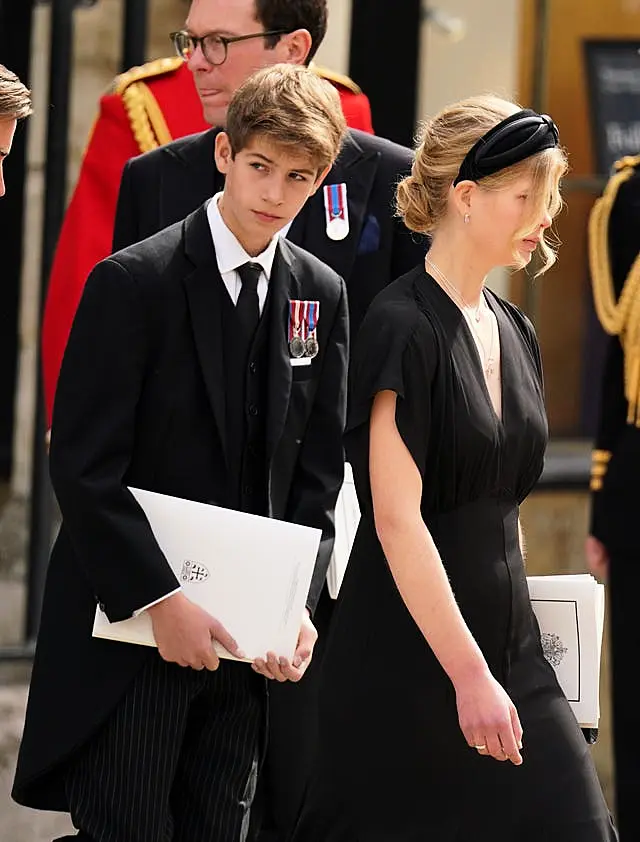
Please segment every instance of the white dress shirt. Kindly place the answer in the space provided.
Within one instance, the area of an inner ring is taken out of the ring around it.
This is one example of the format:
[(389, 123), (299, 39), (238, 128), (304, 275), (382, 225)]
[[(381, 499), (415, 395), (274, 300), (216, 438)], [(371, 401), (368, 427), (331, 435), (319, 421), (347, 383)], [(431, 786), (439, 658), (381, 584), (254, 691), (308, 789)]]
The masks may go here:
[(218, 205), (222, 193), (217, 193), (209, 202), (207, 206), (207, 215), (216, 254), (218, 268), (226, 288), (234, 304), (236, 304), (242, 287), (242, 283), (237, 268), (248, 262), (260, 264), (263, 270), (259, 278), (257, 289), (260, 315), (262, 314), (267, 294), (269, 281), (279, 236), (285, 236), (289, 229), (291, 222), (273, 237), (264, 251), (255, 257), (250, 256), (227, 226), (222, 217)]

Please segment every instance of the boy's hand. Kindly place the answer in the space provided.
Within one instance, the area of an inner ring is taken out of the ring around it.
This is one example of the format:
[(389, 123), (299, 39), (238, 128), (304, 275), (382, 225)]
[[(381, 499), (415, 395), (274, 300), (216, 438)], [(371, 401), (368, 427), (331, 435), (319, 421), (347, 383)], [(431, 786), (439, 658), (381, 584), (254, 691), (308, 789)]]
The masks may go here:
[(159, 603), (147, 609), (152, 621), (154, 635), (160, 655), (164, 660), (198, 670), (204, 669), (215, 670), (219, 667), (219, 659), (213, 647), (213, 640), (217, 640), (231, 654), (241, 658), (246, 657), (239, 649), (235, 641), (218, 620), (193, 603), (183, 593), (176, 593)]
[(267, 653), (267, 659), (256, 659), (252, 665), (254, 670), (267, 678), (281, 682), (290, 681), (297, 682), (302, 678), (312, 659), (313, 649), (318, 636), (317, 631), (311, 620), (307, 609), (305, 609), (292, 664), (285, 658), (279, 658), (272, 652)]

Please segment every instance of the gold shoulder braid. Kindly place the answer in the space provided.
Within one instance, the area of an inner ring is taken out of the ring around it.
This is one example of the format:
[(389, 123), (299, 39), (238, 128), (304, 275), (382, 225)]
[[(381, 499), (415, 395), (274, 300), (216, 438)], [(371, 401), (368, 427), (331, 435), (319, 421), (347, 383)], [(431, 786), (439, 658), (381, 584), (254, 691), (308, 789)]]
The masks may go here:
[(612, 455), (610, 451), (599, 449), (595, 449), (592, 453), (592, 460), (590, 480), (590, 491), (597, 491), (601, 490), (604, 476), (606, 475), (607, 469)]
[(624, 352), (624, 368), (625, 396), (628, 403), (627, 423), (640, 427), (640, 236), (639, 241), (639, 252), (626, 278), (617, 302), (611, 272), (608, 238), (610, 216), (620, 186), (629, 179), (640, 164), (640, 155), (624, 157), (614, 165), (616, 171), (607, 184), (602, 196), (596, 200), (589, 217), (589, 259), (595, 307), (599, 320), (607, 333), (618, 336)]
[(183, 64), (183, 59), (177, 57), (158, 59), (133, 68), (117, 77), (114, 83), (114, 93), (121, 97), (130, 122), (132, 132), (141, 152), (146, 152), (170, 142), (172, 138), (161, 109), (154, 95), (144, 80), (175, 71)]
[(322, 78), (339, 85), (349, 90), (355, 94), (362, 94), (362, 88), (348, 76), (318, 65), (311, 61), (310, 68), (314, 73)]

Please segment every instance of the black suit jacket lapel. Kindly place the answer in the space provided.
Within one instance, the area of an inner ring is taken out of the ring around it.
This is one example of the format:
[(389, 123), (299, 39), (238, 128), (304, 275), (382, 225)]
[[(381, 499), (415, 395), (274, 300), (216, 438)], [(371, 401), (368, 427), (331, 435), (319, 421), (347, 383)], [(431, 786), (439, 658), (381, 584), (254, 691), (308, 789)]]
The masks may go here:
[(196, 348), (207, 392), (212, 408), (225, 458), (227, 453), (226, 440), (224, 376), (220, 295), (223, 290), (223, 283), (219, 272), (205, 206), (202, 206), (185, 219), (183, 229), (186, 256), (193, 265), (193, 271), (184, 278), (186, 292)]
[(269, 370), (269, 399), (266, 436), (267, 442), (267, 457), (270, 464), (284, 429), (289, 403), (292, 380), (292, 370), (288, 345), (289, 300), (301, 298), (301, 287), (299, 279), (294, 275), (294, 259), (285, 242), (281, 241), (276, 252), (270, 279), (270, 293), (271, 298), (270, 313)]
[[(379, 152), (365, 152), (351, 133), (345, 140), (342, 150), (334, 166), (315, 195), (309, 199), (294, 221), (287, 238), (304, 248), (332, 267), (337, 272), (346, 278), (350, 275), (356, 256), (370, 195), (379, 163)], [(347, 199), (349, 214), (349, 232), (345, 240), (333, 241), (327, 236), (323, 186), (347, 182)]]
[(221, 188), (224, 182), (222, 175), (216, 169), (214, 157), (214, 145), (219, 129), (211, 129), (188, 138), (182, 144), (166, 146), (166, 153), (169, 157), (171, 165), (163, 168), (162, 177), (164, 182), (159, 193), (161, 204), (159, 211), (162, 227), (184, 218), (191, 213)]

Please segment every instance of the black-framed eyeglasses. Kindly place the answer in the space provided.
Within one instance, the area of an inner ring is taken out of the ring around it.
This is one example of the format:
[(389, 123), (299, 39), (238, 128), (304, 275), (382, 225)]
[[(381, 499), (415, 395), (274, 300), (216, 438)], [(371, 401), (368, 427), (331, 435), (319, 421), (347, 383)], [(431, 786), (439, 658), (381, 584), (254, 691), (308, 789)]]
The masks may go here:
[(229, 44), (256, 38), (274, 36), (286, 34), (287, 30), (279, 30), (263, 31), (245, 35), (228, 37), (214, 33), (210, 33), (200, 37), (192, 35), (184, 30), (171, 33), (170, 37), (174, 45), (177, 54), (188, 62), (199, 45), (203, 54), (208, 63), (214, 66), (222, 65), (226, 61)]

